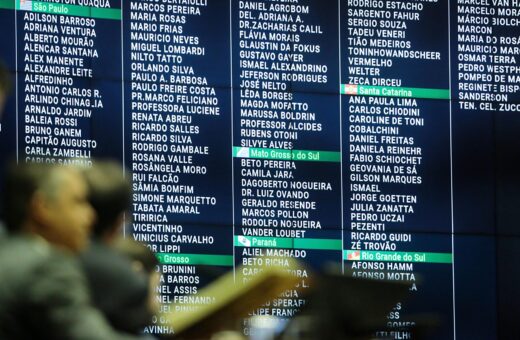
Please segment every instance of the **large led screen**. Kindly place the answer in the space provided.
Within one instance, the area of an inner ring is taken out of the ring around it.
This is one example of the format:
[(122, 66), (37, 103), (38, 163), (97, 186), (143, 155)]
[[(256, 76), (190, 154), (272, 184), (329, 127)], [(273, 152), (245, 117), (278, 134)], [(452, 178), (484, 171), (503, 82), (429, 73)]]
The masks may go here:
[[(56, 0), (50, 1), (0, 0), (1, 59), (13, 73), (14, 86), (0, 128), (0, 160), (90, 164), (94, 158), (114, 158), (124, 164), (133, 183), (133, 204), (126, 236), (145, 243), (159, 256), (162, 274), (161, 302), (189, 306), (185, 295), (199, 291), (209, 280), (208, 271), (223, 272), (240, 269), (248, 276), (254, 261), (275, 257), (282, 266), (287, 256), (303, 261), (309, 268), (298, 272), (301, 287), (309, 287), (311, 273), (331, 264), (355, 277), (406, 281), (410, 294), (388, 312), (388, 330), (377, 334), (407, 340), (418, 315), (437, 315), (440, 323), (429, 336), (433, 339), (497, 338), (500, 274), (497, 265), (497, 222), (507, 236), (519, 236), (513, 229), (517, 183), (511, 161), (518, 153), (518, 114), (520, 110), (520, 2), (513, 0), (452, 1), (444, 0), (229, 0)], [(262, 313), (287, 320), (306, 304), (299, 293), (288, 291), (282, 299), (261, 309)], [(167, 333), (175, 329), (158, 321), (144, 332)], [(215, 296), (200, 297), (196, 303), (213, 304)]]

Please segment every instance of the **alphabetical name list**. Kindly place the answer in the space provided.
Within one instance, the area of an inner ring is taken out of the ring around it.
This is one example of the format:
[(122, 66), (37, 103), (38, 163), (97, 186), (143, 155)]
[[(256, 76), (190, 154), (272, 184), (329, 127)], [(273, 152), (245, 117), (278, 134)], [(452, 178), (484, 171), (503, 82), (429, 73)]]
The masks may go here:
[[(258, 261), (274, 261), (276, 265), (285, 266), (290, 270), (286, 257), (307, 258), (307, 251), (297, 249), (277, 249), (276, 238), (305, 238), (307, 230), (318, 230), (322, 227), (316, 212), (319, 203), (312, 197), (315, 192), (332, 191), (332, 185), (328, 182), (306, 181), (297, 177), (298, 163), (282, 150), (292, 150), (303, 133), (320, 133), (323, 128), (318, 115), (307, 102), (296, 101), (290, 85), (296, 82), (319, 84), (327, 84), (328, 65), (316, 64), (307, 61), (309, 55), (320, 53), (322, 48), (319, 44), (310, 44), (305, 41), (310, 37), (323, 34), (321, 26), (313, 23), (308, 19), (313, 9), (304, 1), (294, 1), (290, 4), (266, 1), (238, 1), (238, 46), (240, 103), (239, 145), (243, 148), (250, 148), (249, 158), (240, 158), (238, 170), (240, 175), (240, 216), (238, 234), (254, 239), (251, 247), (244, 247), (241, 252), (244, 275), (255, 275), (254, 268)], [(283, 296), (253, 313), (255, 315), (272, 315), (283, 318), (292, 317), (305, 302), (296, 290), (290, 290)], [(306, 286), (307, 270), (299, 270), (292, 273), (302, 279), (302, 286)]]
[[(163, 253), (176, 263), (189, 263), (181, 254), (187, 245), (198, 244), (213, 245), (214, 237), (207, 235), (192, 235), (185, 226), (169, 223), (180, 216), (201, 215), (206, 207), (218, 205), (215, 196), (203, 194), (201, 188), (193, 184), (196, 178), (208, 174), (207, 158), (212, 150), (203, 141), (201, 124), (220, 115), (220, 104), (214, 87), (209, 84), (207, 77), (196, 72), (196, 63), (202, 60), (206, 61), (206, 47), (201, 45), (200, 38), (187, 30), (187, 24), (192, 19), (201, 16), (207, 9), (207, 1), (192, 1), (185, 4), (173, 4), (171, 1), (130, 1), (130, 66), (131, 164), (133, 180), (133, 236), (136, 240), (147, 243), (154, 252)], [(197, 303), (182, 295), (196, 293), (200, 281), (194, 266), (163, 265), (162, 271), (160, 303), (175, 302), (183, 304)], [(173, 331), (169, 326), (155, 324), (145, 331), (152, 333), (167, 333)], [(175, 270), (187, 270), (191, 268), (190, 275), (176, 275)], [(202, 304), (211, 303), (213, 298), (196, 297)]]
[(23, 151), (26, 161), (62, 163), (67, 162), (90, 164), (91, 152), (97, 148), (97, 141), (88, 137), (88, 132), (81, 128), (95, 114), (103, 109), (102, 95), (99, 90), (79, 85), (82, 81), (92, 79), (93, 71), (89, 66), (89, 61), (100, 57), (95, 45), (98, 33), (96, 29), (96, 19), (38, 13), (27, 11), (23, 14), (23, 51), (21, 55), (24, 74), (22, 84), (23, 88)]
[[(514, 35), (502, 34), (503, 28), (512, 28), (520, 26), (520, 10), (518, 1), (484, 1), (477, 4), (470, 4), (466, 1), (460, 0), (457, 6), (457, 72), (456, 87), (458, 92), (459, 106), (460, 110), (484, 110), (510, 112), (520, 112), (520, 105), (510, 95), (517, 95), (520, 91), (520, 67), (517, 62), (520, 55), (520, 38)], [(506, 32), (512, 32), (514, 29), (507, 29)]]

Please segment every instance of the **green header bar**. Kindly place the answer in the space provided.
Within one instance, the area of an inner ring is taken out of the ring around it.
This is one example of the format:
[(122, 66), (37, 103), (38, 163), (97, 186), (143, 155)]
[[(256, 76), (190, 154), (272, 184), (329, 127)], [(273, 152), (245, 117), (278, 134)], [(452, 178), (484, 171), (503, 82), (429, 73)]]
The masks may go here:
[(272, 159), (280, 160), (299, 161), (331, 162), (340, 162), (340, 152), (307, 150), (297, 150), (275, 149), (259, 148), (237, 147), (233, 147), (233, 157), (240, 158)]
[(188, 254), (166, 253), (157, 253), (156, 255), (158, 259), (161, 264), (193, 265), (204, 265), (227, 266), (233, 266), (233, 255), (218, 255), (196, 254)]
[(349, 84), (342, 84), (340, 87), (340, 93), (348, 95), (377, 96), (411, 98), (440, 99), (450, 99), (450, 91), (446, 89), (412, 88), (402, 87), (376, 86), (372, 86)]
[(23, 0), (16, 0), (16, 10), (32, 11), (35, 12), (59, 15), (64, 15), (88, 17), (102, 19), (121, 20), (122, 17), (121, 13), (121, 9), (104, 8), (90, 7), (46, 2)]
[(339, 238), (338, 240), (334, 239), (294, 239), (294, 248), (301, 249), (306, 249), (329, 250), (342, 250), (342, 242)]
[(243, 236), (235, 236), (234, 245), (238, 247), (274, 248), (301, 249), (331, 250), (342, 250), (342, 241), (335, 239), (307, 239), (287, 238), (265, 237)]
[(0, 0), (0, 9), (15, 9), (15, 0)]
[(452, 253), (442, 253), (420, 252), (403, 252), (381, 251), (348, 250), (344, 250), (344, 260), (351, 261), (368, 261), (399, 262), (429, 263), (453, 263), (453, 257)]

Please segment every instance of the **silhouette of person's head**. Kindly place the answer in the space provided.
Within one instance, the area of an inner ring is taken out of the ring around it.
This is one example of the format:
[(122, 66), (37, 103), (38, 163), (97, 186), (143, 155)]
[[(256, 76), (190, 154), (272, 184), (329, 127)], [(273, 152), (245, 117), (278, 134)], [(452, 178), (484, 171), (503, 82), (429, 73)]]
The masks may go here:
[(159, 312), (160, 305), (157, 295), (157, 289), (160, 285), (161, 273), (158, 267), (160, 263), (154, 253), (144, 244), (136, 241), (131, 238), (122, 239), (122, 238), (116, 241), (113, 247), (122, 254), (128, 257), (132, 262), (133, 269), (138, 273), (147, 277), (149, 291), (148, 292), (148, 298), (147, 307), (151, 314), (155, 314)]
[(102, 242), (110, 243), (120, 235), (124, 221), (124, 214), (130, 209), (132, 189), (130, 181), (124, 177), (122, 164), (112, 161), (98, 161), (94, 162), (92, 167), (84, 170), (84, 174), (89, 188), (89, 200), (97, 215), (97, 219), (93, 231), (93, 236)]
[(88, 243), (93, 221), (95, 217), (94, 212), (87, 199), (88, 195), (88, 188), (80, 171), (74, 167), (45, 164), (28, 163), (28, 164), (11, 165), (6, 174), (6, 180), (4, 192), (4, 212), (6, 225), (9, 232), (14, 233), (20, 232), (38, 235), (54, 245), (74, 252), (78, 252), (84, 249)]

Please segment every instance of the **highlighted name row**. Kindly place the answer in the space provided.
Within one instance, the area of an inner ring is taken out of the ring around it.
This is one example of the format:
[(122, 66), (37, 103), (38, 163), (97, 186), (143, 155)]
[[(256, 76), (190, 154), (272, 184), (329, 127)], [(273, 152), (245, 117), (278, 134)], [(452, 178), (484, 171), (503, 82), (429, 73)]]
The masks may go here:
[(302, 150), (273, 149), (261, 148), (237, 147), (233, 147), (233, 157), (238, 158), (274, 159), (275, 160), (300, 161), (329, 162), (340, 162), (340, 152), (326, 151)]
[(351, 261), (372, 261), (395, 262), (431, 263), (444, 263), (449, 264), (453, 263), (453, 257), (452, 253), (443, 253), (421, 252), (403, 252), (381, 251), (348, 250), (344, 250), (344, 260)]
[(197, 254), (189, 254), (167, 253), (157, 253), (156, 256), (161, 264), (189, 265), (203, 265), (226, 266), (233, 266), (233, 255), (219, 255)]
[(347, 95), (370, 96), (380, 96), (391, 97), (410, 98), (439, 99), (450, 99), (450, 91), (446, 89), (417, 88), (405, 87), (377, 86), (350, 84), (341, 84), (339, 93)]
[(331, 250), (342, 250), (342, 241), (337, 239), (315, 239), (287, 238), (265, 237), (244, 236), (240, 235), (235, 237), (234, 245), (238, 247), (248, 247), (271, 248), (301, 249)]
[[(413, 252), (370, 251), (358, 250), (343, 250), (343, 256), (344, 260), (351, 261), (370, 261), (393, 262), (432, 263), (436, 263), (449, 264), (453, 263), (453, 253)], [(330, 250), (342, 250), (342, 244), (341, 240), (331, 239), (305, 239), (244, 236), (240, 235), (235, 237), (234, 246), (239, 247), (274, 248), (297, 249)], [(157, 253), (156, 256), (161, 264), (188, 265), (203, 265), (226, 266), (234, 266), (233, 255), (191, 254), (167, 253)]]
[(59, 15), (65, 15), (86, 17), (103, 19), (120, 20), (122, 19), (121, 9), (103, 8), (64, 4), (27, 0), (16, 0), (16, 9), (18, 10)]

